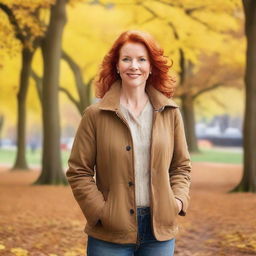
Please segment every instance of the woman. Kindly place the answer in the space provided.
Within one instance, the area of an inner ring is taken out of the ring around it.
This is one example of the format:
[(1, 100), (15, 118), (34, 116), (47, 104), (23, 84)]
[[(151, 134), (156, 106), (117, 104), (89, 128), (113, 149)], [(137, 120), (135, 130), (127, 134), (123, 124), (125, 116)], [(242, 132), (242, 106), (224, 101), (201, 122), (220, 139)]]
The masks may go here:
[(175, 236), (178, 230), (176, 221), (178, 214), (184, 216), (188, 207), (191, 165), (184, 132), (182, 118), (178, 107), (171, 98), (173, 93), (172, 80), (168, 74), (169, 66), (166, 59), (163, 55), (163, 51), (149, 34), (139, 31), (128, 31), (121, 34), (103, 60), (102, 67), (96, 85), (96, 96), (102, 99), (98, 102), (86, 108), (77, 132), (69, 161), (69, 168), (66, 174), (74, 195), (87, 221), (84, 232), (88, 233), (87, 256), (106, 256), (157, 255), (172, 256), (174, 251)]

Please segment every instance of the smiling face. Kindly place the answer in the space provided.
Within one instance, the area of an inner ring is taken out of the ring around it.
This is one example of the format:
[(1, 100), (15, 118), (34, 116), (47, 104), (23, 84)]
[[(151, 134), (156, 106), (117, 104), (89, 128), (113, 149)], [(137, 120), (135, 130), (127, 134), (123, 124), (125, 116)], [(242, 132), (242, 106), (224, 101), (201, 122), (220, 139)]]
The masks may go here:
[(150, 72), (151, 68), (148, 52), (146, 48), (143, 44), (139, 43), (134, 43), (130, 42), (125, 44), (120, 48), (119, 59), (117, 65), (117, 69), (119, 73), (122, 80), (122, 85), (125, 86), (136, 87), (141, 86), (145, 86), (147, 80)]

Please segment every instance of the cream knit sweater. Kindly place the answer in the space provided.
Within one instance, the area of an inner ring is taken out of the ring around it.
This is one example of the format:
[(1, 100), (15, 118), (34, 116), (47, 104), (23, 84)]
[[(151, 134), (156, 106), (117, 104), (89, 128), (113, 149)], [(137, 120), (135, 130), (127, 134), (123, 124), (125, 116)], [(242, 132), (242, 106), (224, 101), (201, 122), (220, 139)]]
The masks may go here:
[(150, 147), (152, 126), (153, 110), (152, 106), (149, 100), (146, 104), (138, 117), (136, 117), (124, 106), (120, 103), (120, 109), (126, 120), (130, 128), (132, 135), (134, 149), (135, 179), (135, 183), (136, 203), (137, 207), (141, 207), (150, 206), (150, 195), (149, 186), (150, 178), (149, 174), (150, 162)]

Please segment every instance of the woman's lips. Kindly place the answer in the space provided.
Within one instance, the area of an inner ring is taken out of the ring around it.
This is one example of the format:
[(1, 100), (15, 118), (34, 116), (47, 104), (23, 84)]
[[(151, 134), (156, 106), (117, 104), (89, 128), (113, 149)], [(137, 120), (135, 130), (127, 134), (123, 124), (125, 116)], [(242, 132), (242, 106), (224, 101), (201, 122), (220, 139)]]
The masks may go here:
[(142, 74), (135, 74), (127, 73), (127, 77), (128, 76), (131, 78), (137, 78)]

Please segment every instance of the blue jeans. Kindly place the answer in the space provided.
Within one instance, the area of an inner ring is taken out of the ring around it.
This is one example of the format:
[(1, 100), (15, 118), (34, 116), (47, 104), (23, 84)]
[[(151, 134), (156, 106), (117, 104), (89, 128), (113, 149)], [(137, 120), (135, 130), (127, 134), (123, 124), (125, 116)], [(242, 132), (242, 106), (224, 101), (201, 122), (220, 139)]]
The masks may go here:
[(144, 207), (142, 208), (137, 208), (139, 244), (120, 244), (108, 242), (101, 240), (88, 236), (87, 251), (87, 256), (174, 256), (175, 239), (164, 241), (157, 241), (152, 233), (151, 227), (150, 212), (150, 207)]

